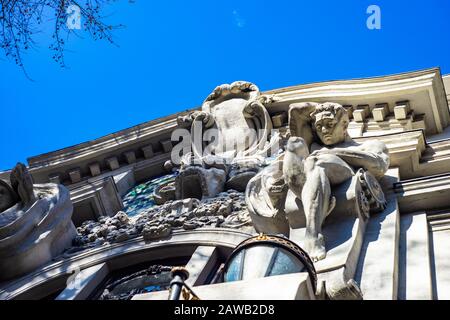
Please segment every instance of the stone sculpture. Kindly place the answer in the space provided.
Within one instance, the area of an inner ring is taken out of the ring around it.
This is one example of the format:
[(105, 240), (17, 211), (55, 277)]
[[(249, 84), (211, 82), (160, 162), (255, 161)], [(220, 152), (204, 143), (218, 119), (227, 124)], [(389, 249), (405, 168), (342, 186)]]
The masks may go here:
[(279, 159), (264, 169), (249, 182), (245, 193), (247, 206), (252, 219), (253, 224), (257, 232), (277, 235), (278, 233), (289, 237), (289, 224), (285, 210), (285, 205), (288, 188), (284, 180), (283, 173), (283, 161)]
[[(351, 178), (355, 175), (355, 169), (363, 168), (378, 178), (382, 177), (389, 168), (389, 154), (385, 144), (376, 140), (370, 141), (363, 144), (358, 144), (349, 137), (347, 131), (349, 120), (346, 110), (340, 105), (335, 103), (313, 104), (303, 103), (291, 105), (290, 114), (290, 128), (292, 137), (288, 143), (288, 152), (285, 157), (284, 170), (285, 179), (293, 192), (302, 202), (306, 218), (306, 248), (312, 257), (319, 260), (324, 259), (326, 255), (324, 239), (321, 232), (321, 228), (325, 219), (335, 207), (336, 199), (331, 194), (331, 187), (342, 183)], [(297, 139), (302, 136), (306, 139)], [(313, 136), (317, 137), (311, 141)], [(310, 150), (311, 154), (306, 153)]]
[(18, 197), (15, 191), (5, 182), (1, 180), (0, 181), (0, 213), (10, 208), (16, 204), (18, 200)]
[(50, 261), (72, 245), (72, 241), (76, 234), (76, 230), (71, 219), (73, 209), (69, 192), (64, 186), (53, 184), (33, 184), (32, 176), (24, 165), (19, 163), (12, 171), (10, 177), (12, 188), (4, 183), (0, 183), (0, 189), (7, 190), (8, 195), (3, 194), (0, 198), (4, 210), (0, 212), (0, 280), (7, 280), (27, 273)]
[[(322, 234), (322, 225), (331, 212), (350, 207), (346, 204), (337, 206), (337, 202), (352, 200), (361, 215), (368, 215), (370, 211), (383, 209), (386, 201), (376, 179), (382, 177), (389, 168), (389, 155), (386, 146), (381, 142), (375, 140), (359, 144), (351, 139), (347, 132), (349, 121), (346, 110), (340, 105), (335, 103), (302, 103), (291, 105), (289, 115), (289, 125), (291, 137), (287, 143), (286, 152), (280, 157), (280, 161), (273, 164), (272, 168), (264, 171), (250, 181), (247, 190), (247, 203), (256, 229), (261, 232), (276, 231), (286, 234), (288, 228), (303, 218), (306, 226), (305, 248), (315, 261), (326, 258), (325, 240)], [(290, 197), (288, 193), (292, 193), (301, 206), (300, 210), (304, 217), (295, 216), (299, 213), (289, 214), (285, 199)], [(275, 194), (264, 181), (277, 181), (280, 186), (284, 183), (288, 186), (288, 191), (282, 191), (281, 186)]]
[(224, 189), (226, 178), (226, 170), (215, 168), (204, 168), (206, 167), (192, 165), (181, 170), (175, 180), (175, 193), (176, 199), (180, 199), (195, 198), (200, 200), (204, 198), (208, 198), (213, 197), (223, 191)]
[[(189, 196), (190, 185), (195, 184), (200, 192), (195, 197), (200, 199), (212, 197), (228, 188), (243, 192), (249, 180), (254, 177), (264, 163), (267, 152), (280, 141), (278, 135), (271, 136), (272, 122), (264, 104), (271, 102), (271, 97), (262, 95), (256, 85), (248, 82), (238, 81), (229, 85), (225, 84), (218, 87), (212, 92), (204, 102), (201, 110), (178, 119), (179, 126), (189, 128), (194, 141), (192, 145), (192, 154), (184, 155), (183, 161), (177, 181), (177, 199), (183, 199)], [(205, 138), (213, 137), (211, 143), (202, 141), (199, 143), (195, 141), (196, 137)]]
[[(271, 97), (267, 96), (261, 94), (257, 86), (251, 83), (243, 81), (238, 81), (231, 84), (224, 84), (215, 88), (213, 92), (207, 97), (203, 104), (201, 112), (195, 112), (187, 117), (181, 117), (178, 121), (181, 126), (190, 126), (192, 135), (195, 136), (198, 129), (202, 130), (213, 128), (217, 130), (218, 140), (208, 146), (208, 155), (214, 155), (224, 159), (232, 159), (241, 157), (252, 156), (267, 149), (267, 142), (271, 132), (272, 126), (272, 122), (264, 104), (270, 101)], [(206, 154), (194, 144), (193, 152), (195, 157), (202, 160)], [(203, 124), (199, 129), (198, 124)]]

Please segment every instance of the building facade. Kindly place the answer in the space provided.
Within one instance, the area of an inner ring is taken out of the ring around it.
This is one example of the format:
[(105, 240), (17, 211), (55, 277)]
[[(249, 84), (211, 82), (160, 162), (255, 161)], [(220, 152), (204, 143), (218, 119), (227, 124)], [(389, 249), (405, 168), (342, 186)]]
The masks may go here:
[[(190, 272), (186, 283), (200, 299), (395, 299), (450, 299), (450, 94), (450, 76), (442, 76), (438, 68), (373, 78), (315, 83), (261, 92), (254, 83), (242, 82), (218, 86), (199, 108), (155, 120), (68, 148), (29, 158), (27, 164), (0, 173), (0, 249), (0, 299), (114, 300), (119, 299), (147, 300), (168, 299), (172, 267), (184, 267)], [(207, 131), (217, 139), (205, 141)]]

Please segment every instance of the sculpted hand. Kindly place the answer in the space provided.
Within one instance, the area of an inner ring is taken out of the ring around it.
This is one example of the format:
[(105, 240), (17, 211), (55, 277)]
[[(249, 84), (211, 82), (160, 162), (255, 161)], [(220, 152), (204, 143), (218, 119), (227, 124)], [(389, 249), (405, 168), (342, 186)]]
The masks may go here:
[(214, 120), (210, 114), (206, 112), (200, 111), (202, 112), (198, 112), (198, 114), (196, 114), (195, 120), (198, 121), (202, 121), (205, 126), (208, 127), (212, 126)]

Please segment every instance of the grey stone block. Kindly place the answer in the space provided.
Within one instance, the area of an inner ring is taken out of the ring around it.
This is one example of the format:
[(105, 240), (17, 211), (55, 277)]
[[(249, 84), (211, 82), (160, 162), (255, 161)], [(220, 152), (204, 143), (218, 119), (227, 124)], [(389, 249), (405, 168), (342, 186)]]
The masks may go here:
[(93, 177), (97, 176), (101, 174), (101, 171), (99, 163), (93, 163), (89, 165), (89, 169), (91, 174)]
[(117, 157), (111, 157), (106, 159), (105, 160), (105, 161), (108, 167), (112, 172), (120, 167)]
[(134, 151), (128, 151), (123, 154), (127, 163), (130, 164), (132, 164), (136, 162), (136, 156)]
[(70, 170), (68, 172), (71, 182), (74, 183), (80, 182), (82, 178), (81, 173), (81, 172), (80, 168), (74, 168)]

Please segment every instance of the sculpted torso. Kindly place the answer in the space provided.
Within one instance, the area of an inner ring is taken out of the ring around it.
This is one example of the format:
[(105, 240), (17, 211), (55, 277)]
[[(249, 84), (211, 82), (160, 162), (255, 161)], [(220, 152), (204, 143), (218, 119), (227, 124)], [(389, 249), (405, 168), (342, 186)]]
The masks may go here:
[[(244, 118), (244, 109), (248, 102), (247, 100), (235, 98), (235, 99), (222, 102), (220, 105), (215, 106), (212, 112), (213, 116), (214, 116), (218, 131), (218, 137), (223, 138), (216, 147), (214, 151), (218, 151), (218, 153), (228, 150), (245, 151), (246, 148), (253, 145), (257, 142), (253, 124), (252, 124), (251, 120)], [(244, 144), (243, 137), (247, 137), (248, 142)]]

